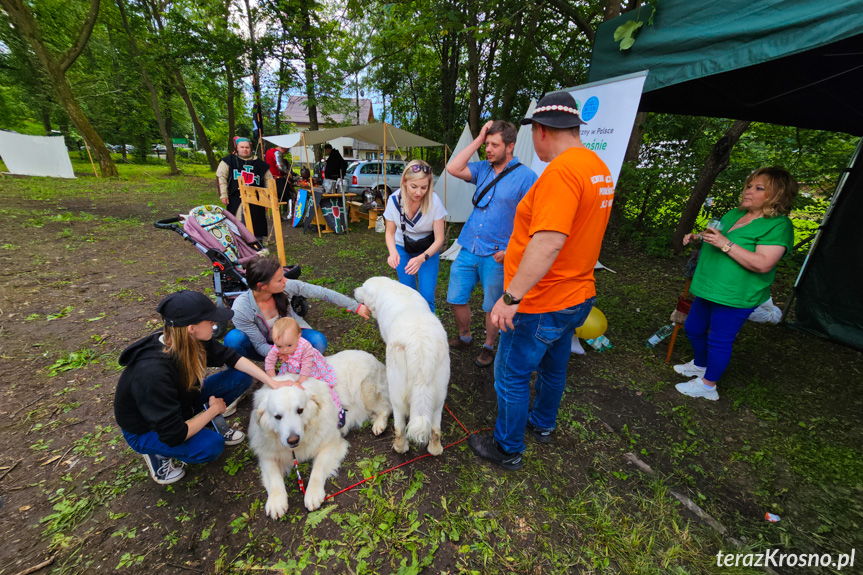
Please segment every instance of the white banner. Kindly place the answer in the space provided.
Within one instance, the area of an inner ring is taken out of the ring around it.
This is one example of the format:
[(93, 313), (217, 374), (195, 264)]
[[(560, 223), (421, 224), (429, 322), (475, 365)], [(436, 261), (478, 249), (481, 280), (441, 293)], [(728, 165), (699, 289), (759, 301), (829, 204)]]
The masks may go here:
[[(588, 148), (596, 152), (608, 167), (616, 186), (648, 71), (643, 71), (564, 90), (572, 94), (576, 101), (579, 112), (586, 124), (580, 127), (581, 142)], [(534, 150), (530, 166), (537, 174), (541, 174), (547, 164), (539, 159)]]
[(4, 131), (0, 131), (0, 154), (9, 172), (14, 174), (68, 178), (75, 178), (67, 149), (62, 136), (56, 137), (33, 136)]

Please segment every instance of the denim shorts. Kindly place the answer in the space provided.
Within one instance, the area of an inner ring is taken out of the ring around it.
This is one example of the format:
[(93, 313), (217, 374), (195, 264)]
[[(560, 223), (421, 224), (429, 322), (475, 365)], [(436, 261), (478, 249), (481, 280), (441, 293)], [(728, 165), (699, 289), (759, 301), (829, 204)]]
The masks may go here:
[(483, 290), (483, 300), (482, 309), (487, 313), (491, 311), (495, 303), (503, 294), (504, 272), (503, 264), (495, 261), (492, 255), (484, 256), (478, 256), (463, 248), (459, 253), (451, 267), (447, 298), (448, 303), (456, 305), (468, 304), (472, 292), (477, 283), (481, 283)]

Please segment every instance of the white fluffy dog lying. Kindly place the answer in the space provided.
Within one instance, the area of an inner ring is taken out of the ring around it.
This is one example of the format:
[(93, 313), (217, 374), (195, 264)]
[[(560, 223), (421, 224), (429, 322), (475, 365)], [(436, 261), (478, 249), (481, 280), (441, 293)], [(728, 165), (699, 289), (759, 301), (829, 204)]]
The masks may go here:
[[(385, 367), (373, 356), (365, 352), (350, 350), (326, 358), (335, 370), (338, 380), (336, 387), (342, 407), (346, 410), (346, 422), (343, 428), (337, 429), (338, 415), (327, 383), (314, 379), (307, 379), (303, 384), (304, 389), (289, 385), (275, 390), (266, 386), (256, 391), (249, 429), (250, 446), (258, 458), (263, 483), (268, 495), (265, 510), (270, 517), (277, 519), (287, 511), (288, 505), (284, 474), (292, 470), (293, 461), (292, 452), (302, 462), (313, 460), (312, 469), (307, 483), (304, 502), (309, 511), (319, 508), (325, 497), (325, 481), (336, 474), (349, 446), (344, 437), (349, 430), (362, 425), (365, 421), (374, 417), (372, 431), (377, 436), (385, 430), (390, 412)], [(275, 378), (280, 380), (297, 379), (295, 374)]]
[[(393, 411), (395, 436), (393, 450), (403, 454), (409, 449), (408, 440), (421, 444), (428, 444), (428, 451), (433, 455), (441, 455), (441, 419), (450, 373), (450, 360), (446, 332), (438, 319), (430, 310), (427, 302), (417, 291), (386, 277), (373, 277), (355, 290), (355, 299), (365, 304), (377, 320), (382, 337), (386, 344), (386, 371)], [(409, 421), (405, 430), (405, 420), (409, 415)]]

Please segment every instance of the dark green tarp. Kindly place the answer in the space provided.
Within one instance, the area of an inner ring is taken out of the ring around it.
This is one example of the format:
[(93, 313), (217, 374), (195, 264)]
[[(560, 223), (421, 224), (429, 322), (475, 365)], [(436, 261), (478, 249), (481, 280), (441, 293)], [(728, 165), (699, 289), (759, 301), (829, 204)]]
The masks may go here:
[[(602, 24), (597, 31), (589, 73), (592, 82), (648, 69), (640, 110), (645, 111), (732, 118), (863, 135), (863, 1), (859, 0), (661, 0), (652, 26), (646, 25), (652, 8), (644, 7)], [(863, 160), (859, 148), (841, 181), (795, 287), (796, 306), (794, 327), (863, 350), (863, 245), (859, 232), (863, 210)], [(644, 23), (631, 49), (621, 52), (612, 35), (621, 24), (636, 19)]]
[[(856, 0), (661, 0), (652, 26), (646, 25), (652, 9), (644, 6), (603, 24), (597, 30), (588, 78), (591, 82), (649, 69), (640, 110), (749, 120), (863, 135), (863, 99), (859, 96), (863, 82), (863, 2)], [(619, 25), (634, 19), (644, 22), (632, 48), (622, 52), (612, 36)]]
[(863, 244), (860, 233), (863, 210), (863, 170), (860, 144), (853, 159), (834, 196), (831, 208), (795, 287), (796, 295), (795, 318), (791, 326), (863, 350)]

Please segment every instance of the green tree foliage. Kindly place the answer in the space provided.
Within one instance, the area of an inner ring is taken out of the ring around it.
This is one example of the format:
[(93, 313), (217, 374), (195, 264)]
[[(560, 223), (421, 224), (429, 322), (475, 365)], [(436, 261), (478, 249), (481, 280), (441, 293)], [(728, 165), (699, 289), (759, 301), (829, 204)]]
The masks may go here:
[[(644, 125), (644, 139), (637, 166), (624, 166), (616, 191), (615, 208), (625, 234), (642, 240), (644, 245), (654, 254), (668, 254), (672, 234), (694, 185), (698, 172), (713, 144), (731, 122), (727, 120), (651, 113)], [(798, 241), (805, 239), (823, 215), (826, 200), (831, 197), (839, 178), (853, 151), (857, 138), (844, 134), (766, 124), (753, 123), (732, 150), (729, 166), (718, 176), (711, 193), (714, 200), (713, 215), (720, 215), (737, 206), (743, 182), (751, 171), (769, 165), (784, 166), (800, 182), (801, 192), (795, 204), (795, 223)], [(697, 226), (703, 226), (708, 215), (705, 209)]]

